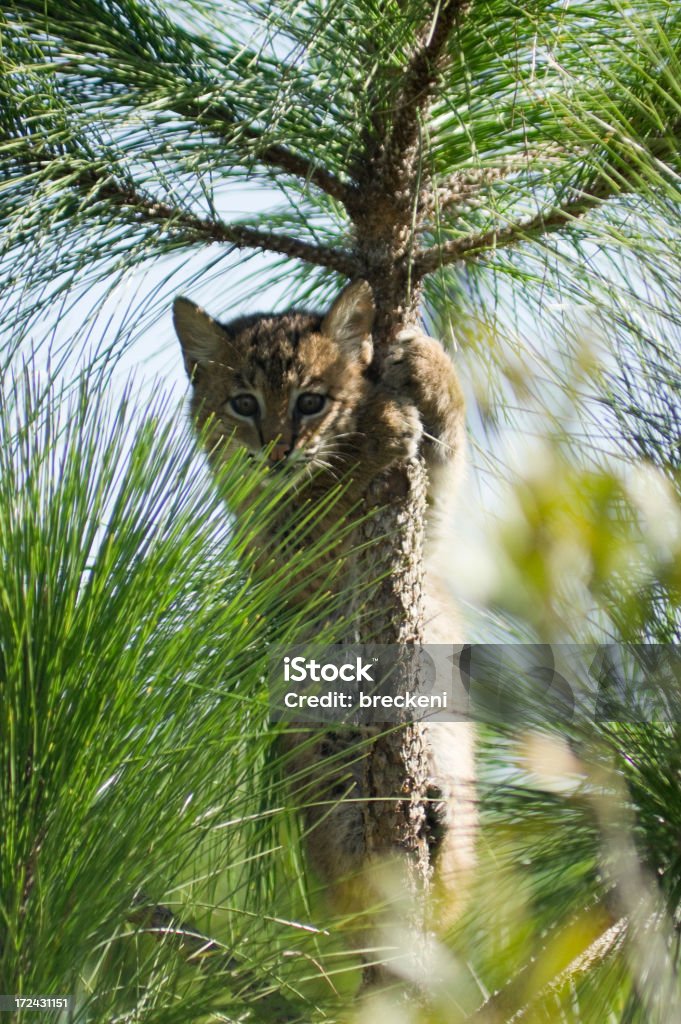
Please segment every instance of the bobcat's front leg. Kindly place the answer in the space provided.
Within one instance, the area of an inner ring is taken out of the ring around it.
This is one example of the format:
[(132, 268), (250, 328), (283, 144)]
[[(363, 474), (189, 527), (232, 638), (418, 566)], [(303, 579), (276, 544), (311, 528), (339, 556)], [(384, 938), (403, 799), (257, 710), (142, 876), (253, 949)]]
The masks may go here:
[(422, 441), (421, 450), (429, 467), (454, 462), (462, 453), (464, 433), (464, 399), (453, 364), (439, 341), (425, 335), (416, 327), (403, 328), (397, 336), (395, 345), (387, 356), (383, 376), (383, 387), (402, 396), (409, 396), (418, 410), (422, 427)]
[(394, 393), (391, 388), (386, 389), (381, 381), (372, 395), (362, 423), (362, 459), (369, 472), (369, 479), (375, 478), (379, 472), (402, 460), (415, 457), (419, 451), (423, 433), (423, 429), (419, 413), (409, 395)]

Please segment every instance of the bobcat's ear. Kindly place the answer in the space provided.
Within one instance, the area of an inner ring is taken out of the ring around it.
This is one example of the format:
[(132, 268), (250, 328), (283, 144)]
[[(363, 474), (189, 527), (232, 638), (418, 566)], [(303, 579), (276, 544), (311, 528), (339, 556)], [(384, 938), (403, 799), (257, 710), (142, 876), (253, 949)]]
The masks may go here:
[(173, 322), (183, 350), (185, 366), (190, 379), (197, 366), (207, 366), (224, 360), (225, 352), (225, 345), (228, 335), (224, 328), (199, 306), (185, 297), (177, 296), (173, 303)]
[(336, 299), (323, 321), (322, 332), (329, 336), (347, 353), (357, 358), (366, 365), (370, 363), (373, 353), (371, 334), (375, 311), (372, 289), (366, 280), (358, 280), (346, 287)]

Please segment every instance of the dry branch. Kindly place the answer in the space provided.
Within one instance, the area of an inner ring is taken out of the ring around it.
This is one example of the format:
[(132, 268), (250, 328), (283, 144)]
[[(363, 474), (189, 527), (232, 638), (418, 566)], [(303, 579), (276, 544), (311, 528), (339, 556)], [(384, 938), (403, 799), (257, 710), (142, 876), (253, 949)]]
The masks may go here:
[[(242, 990), (241, 1000), (248, 1001), (251, 1012), (255, 1018), (271, 1024), (284, 1024), (297, 1018), (298, 1014), (281, 993), (258, 991), (262, 986), (251, 973), (244, 960), (236, 957), (220, 943), (197, 930), (191, 923), (182, 922), (167, 905), (151, 902), (144, 892), (138, 890), (133, 899), (133, 909), (128, 916), (128, 920), (157, 941), (171, 944), (188, 963), (206, 972), (235, 976), (235, 990)], [(250, 987), (248, 993), (242, 993), (246, 984)]]
[(534, 957), (520, 969), (507, 985), (491, 995), (468, 1019), (493, 1024), (509, 1024), (523, 1019), (552, 996), (558, 998), (565, 989), (591, 974), (594, 968), (616, 953), (625, 941), (629, 922), (625, 916), (614, 921), (604, 906), (597, 904), (583, 915), (586, 920), (595, 913), (604, 912), (603, 930), (592, 941), (588, 941), (582, 951), (561, 965), (559, 957), (555, 975), (537, 990), (533, 985), (533, 972), (536, 968), (538, 958)]

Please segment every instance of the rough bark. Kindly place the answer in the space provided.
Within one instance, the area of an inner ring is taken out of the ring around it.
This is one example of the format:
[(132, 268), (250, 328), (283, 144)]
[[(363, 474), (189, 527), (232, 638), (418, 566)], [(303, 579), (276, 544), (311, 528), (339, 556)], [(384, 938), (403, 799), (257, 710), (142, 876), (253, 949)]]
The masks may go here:
[[(371, 560), (371, 571), (380, 578), (369, 597), (370, 613), (362, 618), (360, 637), (392, 644), (416, 644), (423, 640), (423, 551), (426, 484), (424, 465), (419, 458), (390, 471), (373, 483), (367, 496), (367, 504), (375, 513), (359, 526), (359, 542), (365, 545), (364, 560)], [(404, 859), (402, 878), (408, 894), (409, 924), (420, 931), (424, 930), (423, 914), (431, 873), (426, 824), (428, 765), (422, 734), (418, 726), (406, 725), (401, 728), (383, 731), (374, 741), (366, 765), (367, 814), (365, 818), (367, 854), (378, 859), (397, 853)], [(380, 971), (367, 970), (364, 981), (371, 983), (382, 980)]]

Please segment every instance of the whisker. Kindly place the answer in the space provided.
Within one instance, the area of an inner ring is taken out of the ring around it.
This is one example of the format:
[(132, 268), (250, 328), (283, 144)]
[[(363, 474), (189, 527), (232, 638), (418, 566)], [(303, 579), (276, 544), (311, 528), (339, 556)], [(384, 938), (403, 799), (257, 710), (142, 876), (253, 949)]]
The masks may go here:
[(345, 461), (347, 461), (347, 457), (343, 453), (336, 451), (329, 445), (326, 445), (318, 450), (317, 462), (322, 455), (325, 459), (329, 459), (341, 464)]
[(338, 453), (328, 452), (330, 453), (325, 453), (326, 458), (331, 462), (335, 462), (338, 466), (342, 466), (346, 461), (342, 455)]
[(365, 432), (361, 432), (356, 430), (354, 431), (345, 432), (334, 434), (330, 440), (336, 440), (344, 438), (351, 438), (360, 439), (366, 437)]
[(454, 453), (458, 450), (457, 449), (438, 438), (424, 431), (422, 435), (425, 438), (437, 444), (451, 452)]
[(338, 482), (339, 477), (330, 464), (324, 460), (317, 458), (314, 461), (314, 466), (325, 469), (334, 480)]

